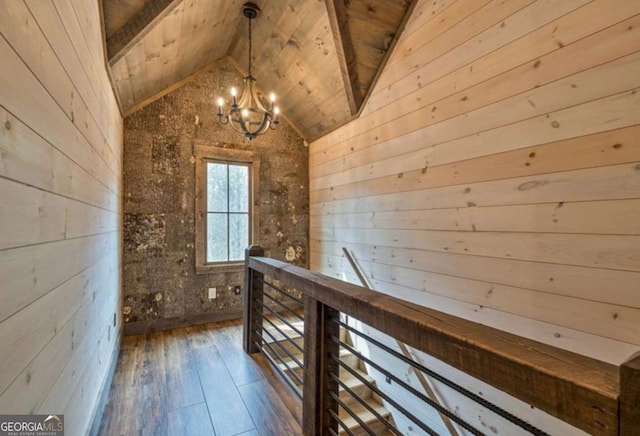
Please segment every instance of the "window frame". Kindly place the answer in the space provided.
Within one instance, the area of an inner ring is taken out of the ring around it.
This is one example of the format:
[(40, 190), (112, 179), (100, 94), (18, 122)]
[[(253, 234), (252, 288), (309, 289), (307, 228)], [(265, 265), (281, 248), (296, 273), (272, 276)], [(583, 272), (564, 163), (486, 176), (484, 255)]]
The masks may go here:
[(208, 263), (206, 257), (207, 239), (207, 217), (208, 213), (207, 200), (207, 163), (213, 162), (231, 165), (242, 165), (248, 167), (249, 185), (249, 244), (258, 244), (258, 237), (259, 209), (258, 204), (260, 159), (255, 152), (251, 151), (225, 148), (195, 144), (194, 148), (195, 162), (195, 264), (196, 274), (205, 274), (209, 273), (242, 271), (244, 267), (244, 260), (236, 261)]

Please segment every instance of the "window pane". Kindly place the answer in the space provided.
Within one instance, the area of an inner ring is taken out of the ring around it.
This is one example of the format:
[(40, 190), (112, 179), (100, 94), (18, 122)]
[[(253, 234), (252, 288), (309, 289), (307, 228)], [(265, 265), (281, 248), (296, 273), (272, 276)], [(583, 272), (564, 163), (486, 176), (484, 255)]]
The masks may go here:
[(227, 190), (228, 186), (227, 167), (228, 165), (208, 162), (207, 165), (207, 211), (220, 212), (224, 212), (228, 211), (227, 204), (228, 195)]
[(229, 165), (229, 199), (230, 205), (229, 212), (248, 212), (249, 202), (249, 197), (248, 192), (249, 187), (248, 174), (248, 166)]
[(227, 215), (223, 214), (207, 213), (207, 262), (219, 262), (228, 260), (228, 249), (227, 242), (228, 236)]
[(230, 260), (244, 260), (244, 252), (249, 244), (249, 231), (248, 214), (230, 214)]

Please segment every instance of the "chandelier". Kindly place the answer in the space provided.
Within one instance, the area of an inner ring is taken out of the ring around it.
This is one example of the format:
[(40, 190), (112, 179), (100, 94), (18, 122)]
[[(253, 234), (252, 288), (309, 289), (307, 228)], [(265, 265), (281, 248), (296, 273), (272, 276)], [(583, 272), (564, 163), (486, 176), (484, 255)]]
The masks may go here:
[(239, 101), (237, 99), (237, 89), (233, 86), (230, 91), (232, 99), (229, 114), (223, 111), (224, 99), (220, 97), (217, 101), (218, 107), (218, 118), (221, 125), (229, 125), (248, 139), (251, 140), (264, 133), (269, 129), (273, 130), (278, 123), (279, 108), (275, 104), (275, 94), (271, 93), (268, 104), (264, 102), (261, 94), (257, 89), (256, 81), (252, 74), (252, 20), (257, 17), (261, 9), (253, 3), (244, 3), (243, 8), (243, 15), (248, 18), (249, 53), (248, 74), (243, 80), (244, 88)]

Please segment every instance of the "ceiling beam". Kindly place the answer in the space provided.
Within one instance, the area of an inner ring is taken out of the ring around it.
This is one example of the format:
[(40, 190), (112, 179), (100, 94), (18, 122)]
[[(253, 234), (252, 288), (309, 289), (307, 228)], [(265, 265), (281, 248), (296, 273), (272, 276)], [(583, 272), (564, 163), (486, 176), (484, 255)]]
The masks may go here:
[(148, 0), (140, 11), (127, 21), (125, 25), (111, 36), (107, 41), (107, 49), (109, 64), (112, 66), (125, 55), (134, 46), (144, 38), (159, 22), (173, 11), (183, 0)]
[(345, 5), (344, 0), (325, 0), (326, 5), (334, 41), (342, 75), (345, 89), (350, 108), (351, 115), (357, 114), (364, 100), (361, 90), (358, 83), (358, 79), (355, 54), (348, 27), (348, 18)]

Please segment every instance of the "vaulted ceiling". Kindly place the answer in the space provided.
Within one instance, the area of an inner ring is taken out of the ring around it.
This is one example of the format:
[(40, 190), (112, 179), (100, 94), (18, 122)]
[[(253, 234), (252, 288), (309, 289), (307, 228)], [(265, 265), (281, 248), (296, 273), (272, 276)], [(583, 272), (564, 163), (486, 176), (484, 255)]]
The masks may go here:
[[(263, 11), (253, 23), (253, 74), (262, 90), (276, 92), (284, 115), (306, 140), (312, 140), (347, 122), (358, 113), (386, 58), (414, 5), (416, 0), (253, 0)], [(244, 75), (248, 64), (247, 20), (242, 14), (243, 0), (102, 0), (107, 51), (115, 88), (124, 114), (129, 114), (176, 88), (199, 73), (211, 68), (220, 58), (229, 57)]]

